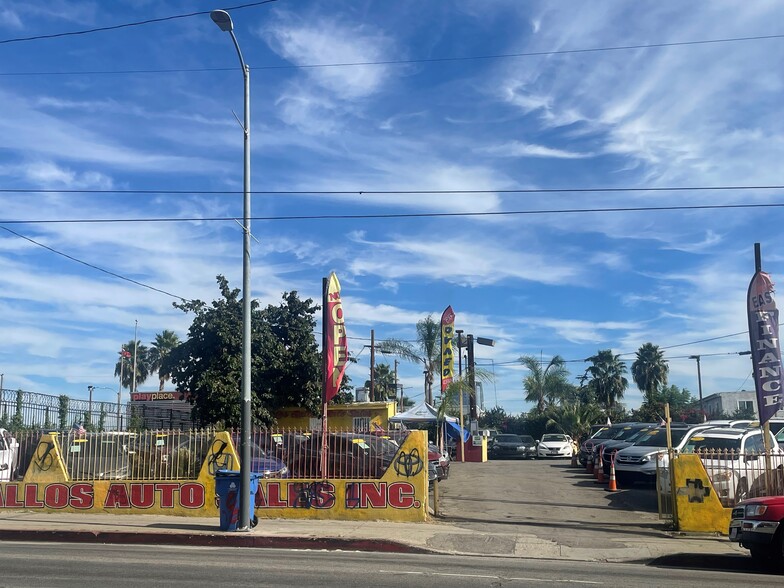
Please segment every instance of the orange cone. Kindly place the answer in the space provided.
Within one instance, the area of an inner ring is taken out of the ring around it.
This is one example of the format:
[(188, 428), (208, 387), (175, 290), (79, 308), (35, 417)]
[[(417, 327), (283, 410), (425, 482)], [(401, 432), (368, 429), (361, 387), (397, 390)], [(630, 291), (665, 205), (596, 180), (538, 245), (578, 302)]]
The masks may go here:
[(614, 455), (611, 461), (610, 472), (609, 485), (607, 490), (611, 492), (619, 491), (618, 490), (616, 482), (616, 477), (614, 463)]
[(602, 459), (603, 447), (599, 447), (599, 451), (598, 466), (596, 470), (597, 472), (597, 478), (594, 483), (604, 484), (603, 462)]

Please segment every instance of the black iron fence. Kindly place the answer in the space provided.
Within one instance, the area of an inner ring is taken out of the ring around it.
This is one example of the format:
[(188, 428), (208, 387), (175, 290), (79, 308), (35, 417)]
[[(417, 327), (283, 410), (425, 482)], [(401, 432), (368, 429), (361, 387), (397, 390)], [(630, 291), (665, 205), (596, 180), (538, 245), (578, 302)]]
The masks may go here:
[(70, 398), (65, 395), (56, 396), (18, 390), (2, 389), (0, 393), (0, 428), (16, 431), (28, 429), (65, 430), (79, 423), (88, 431), (114, 431), (148, 429), (170, 429), (189, 430), (196, 426), (191, 416), (190, 406), (184, 403), (157, 406), (152, 403), (131, 403), (101, 402)]

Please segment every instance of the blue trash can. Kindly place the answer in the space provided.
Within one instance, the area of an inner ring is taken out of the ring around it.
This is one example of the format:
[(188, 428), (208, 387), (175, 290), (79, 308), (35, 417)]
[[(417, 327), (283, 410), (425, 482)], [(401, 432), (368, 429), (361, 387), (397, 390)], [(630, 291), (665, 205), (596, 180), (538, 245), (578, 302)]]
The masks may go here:
[[(241, 479), (241, 472), (230, 470), (218, 470), (215, 475), (216, 492), (219, 504), (220, 526), (221, 531), (236, 531), (239, 523), (239, 510)], [(255, 527), (258, 521), (255, 515), (255, 496), (258, 490), (260, 474), (250, 473), (250, 491), (249, 518), (251, 527)]]

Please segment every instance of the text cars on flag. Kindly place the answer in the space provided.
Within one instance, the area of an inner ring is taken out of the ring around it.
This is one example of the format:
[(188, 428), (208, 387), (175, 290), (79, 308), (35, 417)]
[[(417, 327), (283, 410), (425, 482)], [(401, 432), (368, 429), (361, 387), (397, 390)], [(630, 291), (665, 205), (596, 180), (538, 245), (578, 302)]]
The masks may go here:
[(336, 275), (333, 271), (329, 277), (326, 290), (324, 294), (325, 322), (325, 370), (326, 374), (324, 396), (324, 403), (328, 402), (338, 393), (346, 368), (348, 356), (347, 339), (340, 293), (340, 284)]
[(751, 281), (748, 292), (748, 310), (749, 332), (760, 424), (766, 423), (783, 405), (784, 397), (781, 390), (782, 378), (782, 367), (779, 337), (779, 314), (775, 303), (773, 282), (769, 274), (757, 270)]
[(444, 392), (453, 379), (454, 371), (454, 363), (453, 344), (455, 315), (450, 304), (444, 311), (441, 318), (441, 391)]

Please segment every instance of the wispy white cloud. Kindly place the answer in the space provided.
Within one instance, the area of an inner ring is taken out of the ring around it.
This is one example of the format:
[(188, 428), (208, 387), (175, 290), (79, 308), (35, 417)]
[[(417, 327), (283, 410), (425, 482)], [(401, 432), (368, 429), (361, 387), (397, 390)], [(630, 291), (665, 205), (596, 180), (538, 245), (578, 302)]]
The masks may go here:
[(592, 157), (593, 153), (584, 153), (572, 151), (516, 141), (512, 141), (503, 144), (478, 148), (475, 152), (504, 157), (535, 157), (565, 159), (580, 159)]
[[(279, 10), (275, 20), (261, 28), (259, 32), (273, 50), (286, 59), (297, 65), (348, 63), (388, 60), (397, 55), (393, 39), (381, 30), (367, 23), (352, 22), (334, 17), (312, 15), (308, 18)], [(382, 66), (353, 66), (313, 68), (305, 70), (308, 77), (337, 98), (344, 100), (354, 100), (368, 97), (381, 89), (389, 75), (387, 68)]]

